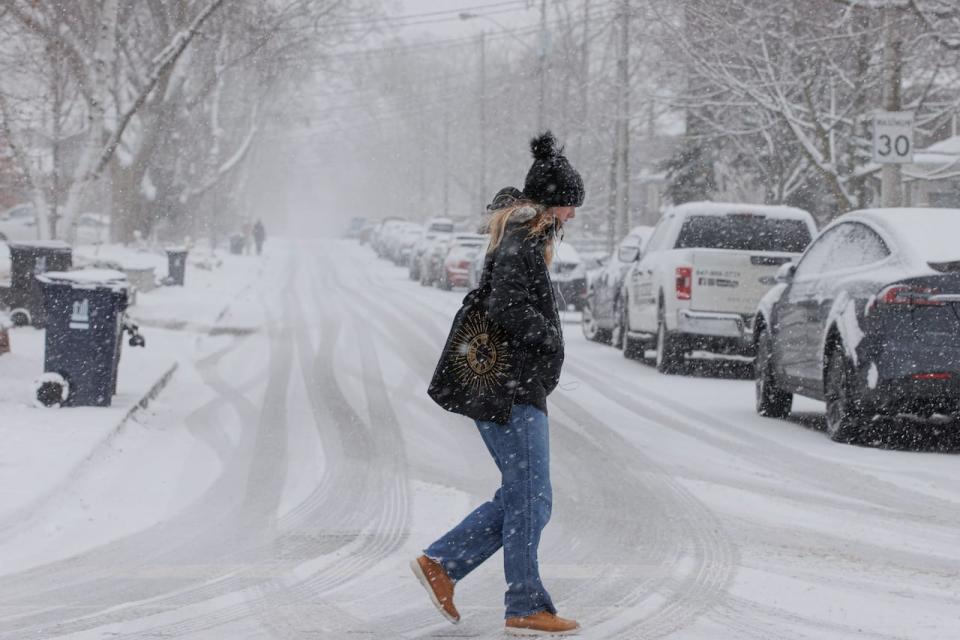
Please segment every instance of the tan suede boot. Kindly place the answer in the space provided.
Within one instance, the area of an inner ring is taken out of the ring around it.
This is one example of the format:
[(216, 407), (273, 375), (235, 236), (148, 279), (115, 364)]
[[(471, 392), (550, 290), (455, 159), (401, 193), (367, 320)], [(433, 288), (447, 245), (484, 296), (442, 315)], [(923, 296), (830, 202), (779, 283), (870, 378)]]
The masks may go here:
[(565, 636), (576, 635), (581, 626), (575, 621), (561, 618), (547, 611), (541, 611), (529, 616), (508, 618), (505, 624), (506, 634), (513, 636)]
[(453, 624), (459, 623), (461, 617), (453, 603), (454, 584), (440, 564), (422, 555), (409, 564), (414, 574), (427, 591), (433, 603), (442, 614), (446, 618)]

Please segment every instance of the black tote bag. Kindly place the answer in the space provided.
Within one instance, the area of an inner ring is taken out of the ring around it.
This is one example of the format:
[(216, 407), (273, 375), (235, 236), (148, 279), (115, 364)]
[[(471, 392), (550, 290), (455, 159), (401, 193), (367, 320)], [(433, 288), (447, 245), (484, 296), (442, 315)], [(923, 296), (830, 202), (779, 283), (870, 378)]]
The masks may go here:
[(509, 422), (523, 362), (523, 350), (516, 347), (504, 329), (490, 319), (486, 305), (490, 292), (493, 257), (488, 255), (479, 287), (466, 295), (453, 323), (428, 389), (428, 395), (444, 409), (475, 419), (504, 424)]

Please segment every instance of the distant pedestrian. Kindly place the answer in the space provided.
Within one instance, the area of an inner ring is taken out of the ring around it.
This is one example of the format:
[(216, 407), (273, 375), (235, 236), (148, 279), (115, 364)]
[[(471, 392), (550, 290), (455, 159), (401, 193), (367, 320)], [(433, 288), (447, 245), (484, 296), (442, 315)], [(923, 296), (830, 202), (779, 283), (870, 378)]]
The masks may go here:
[(242, 225), (243, 245), (243, 253), (248, 256), (250, 253), (252, 234), (252, 224), (248, 218)]
[(564, 357), (561, 323), (548, 269), (564, 222), (575, 217), (575, 210), (585, 199), (582, 179), (565, 157), (549, 131), (530, 142), (535, 160), (527, 175), (522, 195), (514, 202), (493, 212), (489, 226), (491, 238), (480, 286), (465, 299), (430, 386), (429, 395), (446, 409), (474, 418), (483, 441), (501, 472), (501, 485), (492, 498), (429, 547), (410, 566), (442, 614), (454, 624), (461, 619), (453, 601), (454, 585), (502, 547), (504, 551), (506, 633), (513, 635), (570, 635), (580, 628), (576, 621), (560, 618), (539, 576), (538, 551), (541, 533), (550, 518), (552, 507), (546, 398), (557, 386)]
[(262, 254), (263, 245), (266, 237), (265, 227), (260, 219), (258, 219), (253, 227), (252, 233), (256, 247), (256, 252), (258, 256)]

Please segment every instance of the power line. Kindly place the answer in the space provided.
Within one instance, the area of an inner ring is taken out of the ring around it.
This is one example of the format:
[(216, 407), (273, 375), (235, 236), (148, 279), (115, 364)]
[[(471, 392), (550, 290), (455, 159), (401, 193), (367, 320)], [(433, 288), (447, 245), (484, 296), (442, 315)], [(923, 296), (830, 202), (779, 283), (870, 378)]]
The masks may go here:
[(509, 0), (447, 10), (392, 16), (388, 16), (376, 18), (369, 17), (343, 21), (329, 25), (325, 25), (333, 28), (344, 26), (377, 24), (414, 19), (453, 15), (453, 19), (460, 20), (459, 14), (508, 6), (517, 7), (508, 11), (518, 10), (517, 5), (523, 5), (523, 9), (527, 11), (526, 0)]
[[(382, 47), (375, 47), (341, 52), (318, 57), (322, 60), (329, 59), (344, 59), (377, 55), (387, 55), (406, 52), (431, 51), (468, 45), (475, 46), (477, 42), (477, 35), (471, 35), (454, 38), (407, 44)], [(541, 30), (539, 24), (528, 27), (488, 32), (486, 36), (488, 39), (512, 38), (516, 36), (536, 34)], [(583, 19), (569, 20), (556, 19), (548, 22), (548, 26), (571, 25), (579, 25), (583, 24)], [(600, 5), (600, 11), (591, 15), (592, 20), (616, 17), (616, 11), (603, 11), (604, 5)], [(287, 56), (283, 59), (287, 61), (297, 60), (297, 57)], [(307, 62), (314, 58), (299, 58)]]

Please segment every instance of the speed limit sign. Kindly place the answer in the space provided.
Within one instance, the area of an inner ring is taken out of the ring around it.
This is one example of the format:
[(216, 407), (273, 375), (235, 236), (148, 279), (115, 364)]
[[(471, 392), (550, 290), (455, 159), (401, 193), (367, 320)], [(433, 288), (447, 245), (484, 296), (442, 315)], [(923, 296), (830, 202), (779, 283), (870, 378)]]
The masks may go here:
[(878, 163), (885, 164), (905, 164), (913, 162), (913, 144), (914, 116), (913, 112), (878, 112), (874, 114), (873, 141), (873, 160)]

